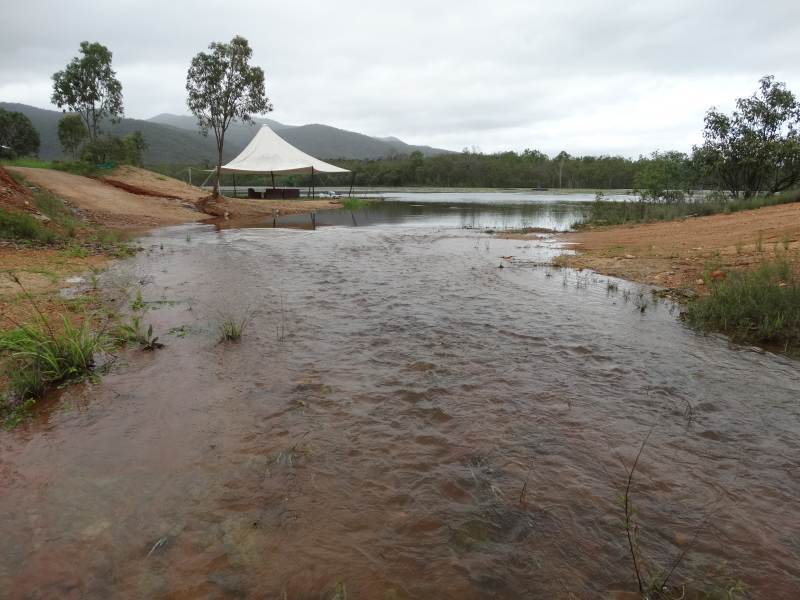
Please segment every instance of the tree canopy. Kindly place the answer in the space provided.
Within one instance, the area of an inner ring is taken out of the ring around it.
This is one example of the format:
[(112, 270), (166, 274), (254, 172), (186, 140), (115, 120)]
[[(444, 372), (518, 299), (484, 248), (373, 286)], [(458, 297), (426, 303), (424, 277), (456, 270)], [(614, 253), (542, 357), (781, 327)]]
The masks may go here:
[(0, 145), (8, 147), (10, 149), (9, 153), (13, 156), (35, 155), (39, 152), (40, 140), (39, 134), (32, 124), (28, 117), (19, 112), (7, 111), (0, 108)]
[(112, 52), (105, 46), (97, 42), (91, 43), (85, 41), (80, 44), (81, 57), (74, 57), (64, 69), (53, 74), (53, 93), (50, 101), (60, 108), (67, 107), (70, 111), (78, 113), (85, 124), (88, 131), (90, 140), (95, 141), (100, 133), (102, 121), (107, 118), (116, 123), (123, 115), (122, 87), (112, 67)]
[(711, 173), (718, 177), (727, 189), (735, 196), (741, 193), (748, 197), (760, 191), (775, 193), (796, 185), (800, 182), (800, 107), (794, 94), (781, 82), (776, 82), (774, 76), (764, 76), (759, 83), (759, 88), (750, 98), (738, 98), (734, 112), (729, 115), (712, 108), (705, 115), (704, 145), (695, 149), (697, 157)]
[(200, 52), (193, 58), (187, 74), (186, 89), (188, 94), (187, 105), (198, 121), (201, 133), (207, 135), (210, 129), (215, 135), (218, 153), (217, 170), (213, 194), (218, 196), (220, 172), (224, 143), (225, 133), (232, 122), (237, 119), (243, 122), (252, 122), (252, 114), (264, 114), (272, 110), (272, 106), (266, 94), (264, 73), (261, 68), (248, 64), (253, 54), (248, 41), (240, 36), (236, 36), (228, 43), (214, 42), (209, 45), (210, 52)]

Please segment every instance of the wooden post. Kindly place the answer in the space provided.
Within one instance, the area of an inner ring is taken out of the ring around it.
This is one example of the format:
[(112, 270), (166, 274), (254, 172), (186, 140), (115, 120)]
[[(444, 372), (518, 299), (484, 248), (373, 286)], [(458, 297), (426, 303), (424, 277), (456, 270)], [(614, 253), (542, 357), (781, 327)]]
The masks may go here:
[(233, 177), (234, 196), (234, 198), (237, 197), (236, 178), (234, 172)]
[(314, 168), (312, 165), (311, 170), (311, 187), (312, 199), (315, 198), (314, 176)]
[(272, 185), (273, 190), (276, 188), (275, 183), (274, 172), (271, 171)]
[(350, 187), (348, 196), (352, 198), (353, 187), (355, 182), (356, 172), (354, 171), (353, 170), (352, 174)]
[(276, 209), (273, 208), (272, 210), (273, 218), (273, 228), (277, 227), (276, 226), (277, 213)]
[(310, 215), (311, 216), (312, 230), (315, 230), (316, 227), (315, 214), (313, 211)]

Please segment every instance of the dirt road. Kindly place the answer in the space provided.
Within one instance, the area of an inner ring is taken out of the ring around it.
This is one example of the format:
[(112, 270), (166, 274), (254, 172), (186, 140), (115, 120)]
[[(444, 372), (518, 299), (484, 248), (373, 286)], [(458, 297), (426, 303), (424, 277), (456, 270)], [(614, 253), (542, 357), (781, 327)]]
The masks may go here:
[(76, 209), (90, 221), (109, 227), (125, 229), (163, 226), (201, 220), (209, 216), (181, 205), (179, 200), (134, 194), (107, 184), (98, 180), (55, 170), (20, 167), (9, 167), (8, 170), (23, 176), (28, 182), (51, 192)]

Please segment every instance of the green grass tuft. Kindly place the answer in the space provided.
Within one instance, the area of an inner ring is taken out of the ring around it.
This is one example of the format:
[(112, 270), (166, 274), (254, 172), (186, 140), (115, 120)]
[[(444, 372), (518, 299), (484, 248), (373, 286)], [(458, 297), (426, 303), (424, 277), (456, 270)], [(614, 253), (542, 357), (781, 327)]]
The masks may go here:
[(736, 341), (754, 343), (778, 348), (792, 354), (800, 353), (800, 282), (793, 272), (791, 263), (784, 257), (762, 265), (755, 270), (731, 272), (726, 279), (712, 284), (710, 295), (699, 299), (689, 305), (685, 316), (688, 323), (701, 330), (723, 332)]
[(36, 316), (32, 323), (20, 323), (6, 317), (15, 327), (0, 333), (0, 354), (2, 374), (8, 379), (8, 388), (0, 398), (0, 422), (5, 426), (12, 426), (19, 421), (30, 406), (50, 388), (63, 384), (82, 380), (92, 375), (95, 365), (95, 354), (111, 349), (112, 341), (103, 331), (97, 332), (91, 328), (89, 318), (77, 327), (61, 314), (61, 327), (53, 327), (44, 315), (33, 297), (24, 287), (17, 276), (11, 276), (20, 287), (24, 296), (34, 309)]
[(351, 211), (361, 209), (367, 206), (369, 202), (365, 200), (357, 198), (346, 198), (342, 200), (342, 207), (347, 210)]
[(0, 209), (0, 239), (38, 243), (51, 243), (57, 240), (59, 237), (31, 215), (24, 213), (10, 212)]
[(219, 342), (238, 341), (240, 340), (245, 330), (252, 320), (252, 313), (249, 312), (242, 317), (238, 317), (231, 315), (224, 316), (218, 326)]
[(0, 335), (0, 352), (4, 357), (3, 370), (9, 381), (8, 391), (0, 403), (0, 418), (5, 422), (9, 416), (12, 424), (18, 420), (21, 408), (27, 408), (50, 388), (66, 383), (80, 381), (90, 376), (95, 368), (94, 356), (110, 347), (110, 339), (101, 333), (93, 332), (87, 320), (79, 326), (73, 325), (67, 318), (62, 316), (62, 326), (57, 331), (44, 322), (36, 322), (32, 324), (17, 324), (16, 328)]

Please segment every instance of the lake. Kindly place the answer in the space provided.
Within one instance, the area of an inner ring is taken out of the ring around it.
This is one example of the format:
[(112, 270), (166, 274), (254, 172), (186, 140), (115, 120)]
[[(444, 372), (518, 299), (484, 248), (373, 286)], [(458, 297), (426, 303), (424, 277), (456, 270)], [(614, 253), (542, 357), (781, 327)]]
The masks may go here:
[[(345, 209), (319, 212), (316, 216), (316, 225), (363, 226), (387, 224), (410, 227), (435, 227), (469, 229), (516, 229), (530, 227), (566, 231), (586, 217), (588, 205), (596, 196), (589, 193), (509, 192), (491, 191), (487, 192), (384, 192), (362, 195), (368, 198), (375, 197), (383, 200), (353, 211)], [(309, 215), (284, 216), (278, 220), (278, 226), (310, 226)], [(613, 194), (604, 198), (617, 201), (634, 200), (636, 196)]]

